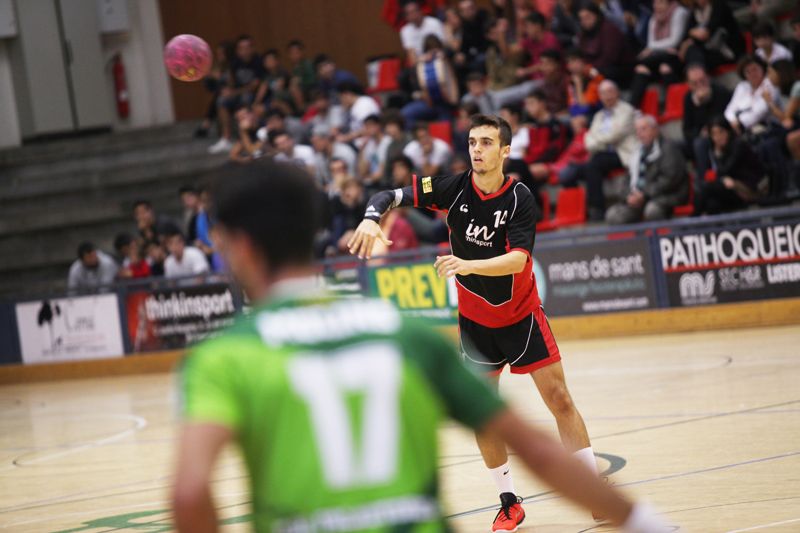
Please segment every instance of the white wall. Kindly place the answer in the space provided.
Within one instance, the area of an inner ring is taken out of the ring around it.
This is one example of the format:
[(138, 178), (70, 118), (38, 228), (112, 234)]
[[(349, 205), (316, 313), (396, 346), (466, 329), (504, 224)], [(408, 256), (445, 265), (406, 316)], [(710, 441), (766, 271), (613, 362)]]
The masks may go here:
[[(130, 0), (128, 4), (130, 27), (129, 32), (104, 35), (102, 40), (104, 57), (107, 65), (106, 76), (109, 89), (108, 93), (114, 107), (114, 129), (123, 130), (170, 123), (174, 122), (174, 113), (168, 76), (163, 63), (162, 49), (164, 41), (162, 33), (160, 16), (157, 0)], [(130, 117), (124, 120), (117, 117), (114, 96), (114, 87), (110, 64), (112, 58), (117, 52), (121, 53), (126, 73), (130, 105)]]
[(4, 40), (0, 40), (0, 148), (18, 146), (21, 142), (20, 128), (16, 105), (11, 66), (8, 50), (7, 42)]

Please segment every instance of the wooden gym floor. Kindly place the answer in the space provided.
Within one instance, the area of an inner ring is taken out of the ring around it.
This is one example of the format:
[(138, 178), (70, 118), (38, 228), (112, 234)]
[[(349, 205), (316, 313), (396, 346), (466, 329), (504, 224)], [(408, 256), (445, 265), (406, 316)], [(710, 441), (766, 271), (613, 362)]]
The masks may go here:
[[(697, 532), (800, 531), (800, 326), (779, 327), (560, 342), (572, 395), (585, 417), (601, 469), (610, 471), (611, 480), (629, 493), (650, 501), (685, 530)], [(174, 375), (156, 374), (0, 386), (0, 530), (16, 532), (83, 532), (170, 531), (167, 507), (174, 439), (176, 432)], [(489, 531), (497, 497), (470, 434), (450, 424), (442, 430), (443, 497), (458, 531)], [(516, 491), (526, 497), (527, 518), (520, 531), (553, 532), (612, 531), (557, 497), (515, 465)], [(238, 455), (228, 451), (218, 467), (214, 487), (226, 531), (247, 531), (248, 496)], [(502, 380), (502, 393), (532, 421), (555, 431), (555, 426), (527, 376), (505, 376)]]

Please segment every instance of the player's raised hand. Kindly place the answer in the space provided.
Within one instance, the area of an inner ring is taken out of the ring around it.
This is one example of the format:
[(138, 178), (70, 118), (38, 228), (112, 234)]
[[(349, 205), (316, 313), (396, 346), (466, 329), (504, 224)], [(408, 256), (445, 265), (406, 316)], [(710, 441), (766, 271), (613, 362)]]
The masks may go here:
[(443, 256), (437, 256), (434, 265), (440, 278), (441, 277), (451, 278), (457, 274), (464, 275), (468, 275), (472, 273), (470, 269), (470, 261), (459, 258), (453, 255), (447, 255)]
[(347, 246), (351, 254), (356, 255), (362, 259), (370, 259), (375, 241), (377, 239), (384, 243), (386, 246), (390, 246), (392, 243), (383, 232), (377, 222), (369, 219), (364, 219), (356, 229), (351, 239), (348, 241)]

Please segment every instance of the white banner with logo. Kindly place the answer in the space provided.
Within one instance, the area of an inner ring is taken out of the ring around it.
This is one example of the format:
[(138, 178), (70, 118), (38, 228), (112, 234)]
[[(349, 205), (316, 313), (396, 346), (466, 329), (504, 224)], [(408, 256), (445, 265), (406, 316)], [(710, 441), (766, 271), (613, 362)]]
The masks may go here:
[(117, 296), (113, 293), (17, 303), (16, 312), (23, 363), (38, 363), (118, 357), (123, 356), (124, 351)]

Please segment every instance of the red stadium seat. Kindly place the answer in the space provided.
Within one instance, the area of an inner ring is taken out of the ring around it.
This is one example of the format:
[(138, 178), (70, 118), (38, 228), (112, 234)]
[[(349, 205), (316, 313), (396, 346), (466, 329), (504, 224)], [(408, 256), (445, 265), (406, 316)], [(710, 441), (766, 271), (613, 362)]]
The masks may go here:
[(549, 193), (545, 190), (540, 191), (540, 196), (542, 203), (542, 221), (549, 221), (551, 216), (551, 202)]
[(544, 220), (537, 225), (537, 230), (542, 231), (548, 231), (556, 229), (560, 227), (581, 224), (586, 221), (586, 191), (581, 187), (575, 187), (573, 188), (563, 188), (560, 190), (556, 207), (555, 217), (550, 220)]
[(689, 185), (688, 200), (686, 204), (675, 206), (673, 210), (673, 216), (679, 217), (680, 216), (690, 216), (693, 214), (694, 206), (694, 176), (691, 172), (688, 177), (689, 181)]
[(658, 119), (661, 124), (672, 121), (683, 119), (684, 113), (684, 98), (689, 89), (688, 83), (679, 83), (670, 85), (667, 89), (664, 113)]
[(367, 72), (368, 82), (367, 93), (372, 94), (386, 92), (391, 92), (399, 90), (398, 76), (402, 68), (402, 61), (398, 58), (387, 58), (371, 62), (367, 67)]
[(747, 55), (752, 55), (754, 52), (753, 37), (751, 32), (747, 31), (742, 33), (745, 41), (745, 47)]
[(439, 121), (430, 123), (428, 129), (429, 132), (432, 137), (440, 139), (452, 146), (452, 124), (448, 121)]
[(716, 180), (716, 172), (714, 169), (710, 169), (706, 171), (704, 178), (706, 182), (712, 182)]
[(657, 118), (659, 114), (659, 90), (651, 87), (646, 90), (640, 104), (640, 109), (643, 114), (650, 115)]

